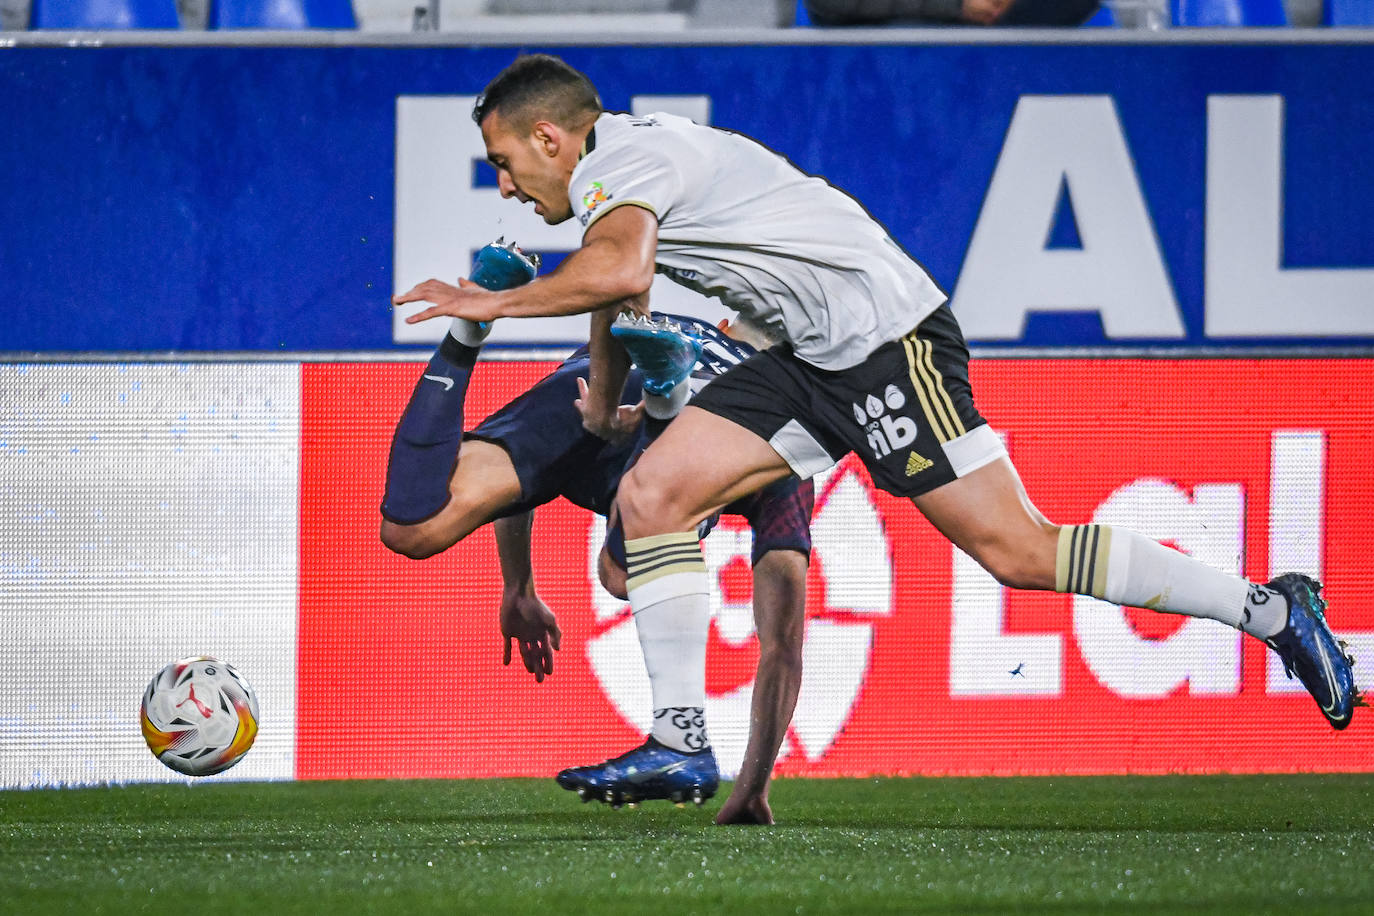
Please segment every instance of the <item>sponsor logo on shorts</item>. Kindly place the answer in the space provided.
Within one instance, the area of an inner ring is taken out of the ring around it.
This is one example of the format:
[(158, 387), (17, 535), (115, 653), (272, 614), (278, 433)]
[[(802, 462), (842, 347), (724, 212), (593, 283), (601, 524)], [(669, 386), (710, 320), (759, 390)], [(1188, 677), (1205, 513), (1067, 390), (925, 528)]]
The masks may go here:
[(932, 467), (934, 462), (914, 451), (909, 454), (906, 466), (905, 471), (906, 477), (912, 477)]
[[(881, 459), (895, 451), (913, 443), (917, 436), (918, 428), (914, 420), (904, 415), (890, 415), (888, 411), (897, 411), (906, 405), (906, 397), (895, 385), (889, 384), (883, 391), (881, 399), (876, 395), (870, 393), (862, 406), (856, 403), (852, 404), (855, 420), (865, 431), (868, 447), (876, 458)], [(912, 471), (913, 464), (909, 461), (907, 466), (909, 476), (926, 468), (920, 467)], [(917, 464), (924, 460), (913, 453)]]

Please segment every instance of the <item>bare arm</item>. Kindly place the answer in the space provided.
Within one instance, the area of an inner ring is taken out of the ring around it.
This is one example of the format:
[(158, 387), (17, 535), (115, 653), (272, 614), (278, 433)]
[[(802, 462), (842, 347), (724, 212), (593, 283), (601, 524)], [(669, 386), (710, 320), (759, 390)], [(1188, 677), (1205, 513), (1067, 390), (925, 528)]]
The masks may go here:
[(482, 321), (505, 317), (534, 317), (568, 315), (591, 312), (646, 294), (652, 284), (657, 240), (657, 222), (653, 213), (639, 206), (630, 205), (614, 208), (594, 223), (583, 237), (582, 247), (563, 260), (555, 271), (514, 289), (494, 293), (463, 280), (457, 287), (432, 278), (393, 298), (393, 305), (424, 301), (434, 304), (405, 320), (411, 324), (444, 315)]
[(504, 583), (500, 614), (503, 649), (503, 664), (511, 664), (511, 642), (516, 642), (527, 671), (539, 682), (552, 673), (552, 652), (560, 647), (561, 633), (553, 613), (535, 593), (530, 552), (533, 512), (497, 520), (494, 524), (500, 567)]
[(805, 588), (809, 560), (805, 554), (792, 550), (773, 550), (763, 556), (754, 569), (754, 610), (760, 645), (760, 657), (752, 699), (750, 731), (744, 759), (730, 796), (716, 817), (717, 824), (769, 824), (773, 822), (767, 798), (771, 773), (782, 741), (796, 705), (802, 677), (802, 647), (805, 619)]
[(617, 308), (606, 308), (592, 314), (589, 344), (589, 379), (585, 385), (579, 378), (579, 396), (574, 405), (582, 416), (584, 429), (611, 442), (623, 442), (636, 432), (643, 417), (643, 401), (631, 407), (621, 406), (620, 399), (631, 364), (628, 353), (611, 335), (610, 328), (617, 312), (627, 310), (648, 314), (648, 292), (621, 302)]

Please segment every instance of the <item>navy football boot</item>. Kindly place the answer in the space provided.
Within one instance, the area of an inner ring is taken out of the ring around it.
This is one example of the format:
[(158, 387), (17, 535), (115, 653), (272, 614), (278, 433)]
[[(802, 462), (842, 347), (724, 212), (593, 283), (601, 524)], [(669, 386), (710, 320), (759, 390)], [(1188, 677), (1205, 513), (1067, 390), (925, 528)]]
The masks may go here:
[(1289, 679), (1295, 675), (1317, 702), (1322, 712), (1335, 729), (1343, 729), (1350, 723), (1354, 706), (1366, 705), (1355, 687), (1353, 677), (1353, 659), (1345, 654), (1346, 644), (1337, 639), (1324, 618), (1325, 601), (1319, 596), (1321, 585), (1309, 577), (1295, 573), (1286, 573), (1267, 583), (1267, 587), (1279, 592), (1287, 599), (1289, 607), (1287, 626), (1277, 634), (1264, 641), (1280, 655)]
[[(665, 419), (676, 414), (691, 395), (688, 380), (702, 352), (702, 341), (686, 331), (675, 321), (666, 317), (652, 319), (629, 313), (621, 313), (611, 325), (611, 333), (625, 348), (635, 366), (642, 372), (647, 412), (653, 417)], [(654, 404), (654, 398), (664, 399)]]
[(712, 751), (683, 752), (671, 749), (650, 736), (641, 746), (600, 764), (565, 769), (556, 776), (557, 785), (576, 793), (584, 802), (602, 801), (615, 807), (644, 801), (663, 799), (681, 804), (690, 801), (699, 805), (716, 793), (719, 783), (718, 768)]
[[(513, 242), (507, 243), (502, 237), (485, 246), (476, 255), (472, 272), (469, 278), (472, 282), (488, 290), (495, 291), (507, 290), (523, 285), (534, 278), (540, 266), (540, 257), (536, 254), (526, 254)], [(471, 346), (479, 346), (491, 331), (491, 322), (477, 322), (464, 319), (454, 319), (462, 322), (467, 332), (463, 342)]]

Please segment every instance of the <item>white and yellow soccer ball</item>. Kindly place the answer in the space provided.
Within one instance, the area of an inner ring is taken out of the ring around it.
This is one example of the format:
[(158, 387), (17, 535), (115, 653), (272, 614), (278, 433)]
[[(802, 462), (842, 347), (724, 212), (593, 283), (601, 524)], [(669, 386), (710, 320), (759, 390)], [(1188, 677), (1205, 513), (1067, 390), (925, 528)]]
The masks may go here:
[(180, 659), (164, 667), (152, 680), (143, 696), (140, 718), (143, 736), (153, 754), (170, 769), (191, 776), (203, 776), (222, 772), (237, 763), (252, 746), (258, 732), (259, 709), (256, 696), (247, 681), (230, 666), (214, 658), (202, 656)]

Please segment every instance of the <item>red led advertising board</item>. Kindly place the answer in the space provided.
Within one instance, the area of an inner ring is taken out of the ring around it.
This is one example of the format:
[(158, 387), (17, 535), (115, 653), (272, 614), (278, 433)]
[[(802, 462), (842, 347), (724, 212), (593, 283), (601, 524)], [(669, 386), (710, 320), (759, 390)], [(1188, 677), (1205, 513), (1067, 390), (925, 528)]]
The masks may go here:
[[(935, 532), (909, 502), (877, 492), (852, 456), (818, 479), (802, 694), (777, 767), (781, 775), (1048, 774), (1369, 770), (1374, 767), (1374, 717), (1358, 710), (1351, 728), (1337, 734), (1262, 644), (1212, 621), (1119, 608), (1091, 599), (1004, 590)], [(551, 678), (538, 685), (518, 664), (502, 668), (497, 616), (501, 584), (493, 538), (485, 529), (438, 557), (416, 562), (389, 553), (378, 540), (378, 511), (391, 432), (420, 368), (410, 364), (310, 364), (303, 366), (297, 775), (303, 778), (541, 776), (621, 752), (642, 739), (649, 701), (628, 608), (596, 586), (593, 562), (603, 529), (591, 515), (559, 500), (535, 515), (534, 565), (540, 594), (558, 615), (565, 636)], [(1032, 500), (1055, 523), (1101, 522), (1129, 527), (1258, 582), (1292, 567), (1324, 579), (1332, 626), (1352, 646), (1362, 684), (1374, 667), (1374, 571), (1364, 535), (1374, 521), (1374, 395), (1368, 360), (1081, 360), (976, 360), (970, 371), (980, 410), (1004, 439)], [(748, 532), (727, 521), (705, 543), (706, 562), (719, 586), (708, 656), (709, 726), (724, 770), (734, 770), (743, 747), (756, 648), (749, 620)], [(480, 363), (468, 395), (469, 427), (554, 367), (546, 363)]]

